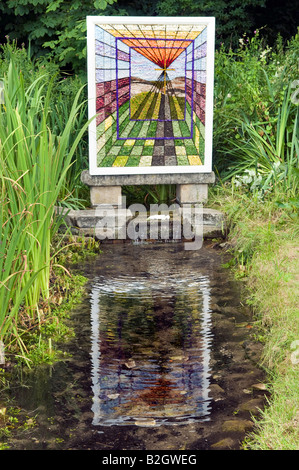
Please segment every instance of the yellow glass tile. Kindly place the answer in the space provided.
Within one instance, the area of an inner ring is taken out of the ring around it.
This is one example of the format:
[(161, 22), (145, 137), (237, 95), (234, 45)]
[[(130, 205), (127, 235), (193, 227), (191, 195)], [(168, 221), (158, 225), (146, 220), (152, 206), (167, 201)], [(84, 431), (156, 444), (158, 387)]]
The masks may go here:
[(124, 167), (126, 164), (129, 157), (127, 156), (118, 156), (115, 160), (112, 166), (115, 167)]
[(112, 116), (109, 116), (105, 121), (105, 131), (106, 131), (110, 128), (113, 123), (113, 119)]
[(199, 138), (200, 136), (199, 131), (197, 127), (195, 127), (195, 145), (197, 150), (199, 151)]
[(186, 150), (184, 146), (176, 146), (175, 149), (176, 155), (179, 156), (185, 156), (186, 154)]
[(142, 167), (151, 166), (152, 161), (152, 157), (150, 156), (142, 156), (140, 159), (140, 161), (139, 166)]
[(148, 146), (153, 146), (154, 144), (154, 139), (147, 139), (149, 140), (145, 140), (145, 144), (143, 145)]
[(131, 139), (127, 139), (124, 144), (126, 146), (133, 146), (135, 144), (135, 140)]
[(173, 101), (176, 111), (177, 115), (177, 119), (184, 119), (184, 114), (182, 110), (176, 97), (174, 95), (173, 97)]
[(191, 155), (193, 156), (188, 156), (188, 158), (190, 165), (202, 165), (201, 159), (196, 155)]

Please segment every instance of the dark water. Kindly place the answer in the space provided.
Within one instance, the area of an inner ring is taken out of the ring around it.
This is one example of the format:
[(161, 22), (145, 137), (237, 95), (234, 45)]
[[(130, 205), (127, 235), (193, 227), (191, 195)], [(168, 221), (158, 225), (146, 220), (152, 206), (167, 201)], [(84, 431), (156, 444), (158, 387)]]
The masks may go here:
[[(36, 424), (10, 441), (11, 448), (22, 449), (182, 449), (209, 449), (224, 439), (228, 448), (238, 449), (245, 430), (251, 429), (250, 416), (263, 402), (263, 396), (251, 386), (263, 380), (262, 372), (256, 365), (260, 348), (252, 340), (251, 313), (240, 301), (240, 286), (222, 265), (228, 259), (221, 252), (205, 246), (200, 250), (186, 251), (183, 244), (105, 245), (100, 256), (87, 262), (79, 269), (90, 279), (87, 298), (72, 313), (70, 321), (76, 332), (75, 338), (62, 348), (72, 356), (59, 363), (19, 377), (10, 394)], [(238, 429), (228, 430), (231, 419)]]

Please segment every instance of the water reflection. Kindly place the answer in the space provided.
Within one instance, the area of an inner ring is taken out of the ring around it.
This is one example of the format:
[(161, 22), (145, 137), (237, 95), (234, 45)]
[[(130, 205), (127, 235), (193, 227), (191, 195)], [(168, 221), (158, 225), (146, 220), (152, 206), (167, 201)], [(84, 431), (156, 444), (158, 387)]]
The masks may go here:
[(208, 421), (210, 412), (209, 383), (210, 371), (209, 367), (211, 342), (210, 284), (208, 276), (178, 271), (174, 273), (164, 265), (165, 272), (159, 272), (153, 258), (144, 270), (134, 276), (123, 274), (110, 277), (98, 277), (93, 284), (91, 297), (92, 353), (91, 351), (94, 425), (147, 424), (164, 424), (185, 423), (200, 419)]

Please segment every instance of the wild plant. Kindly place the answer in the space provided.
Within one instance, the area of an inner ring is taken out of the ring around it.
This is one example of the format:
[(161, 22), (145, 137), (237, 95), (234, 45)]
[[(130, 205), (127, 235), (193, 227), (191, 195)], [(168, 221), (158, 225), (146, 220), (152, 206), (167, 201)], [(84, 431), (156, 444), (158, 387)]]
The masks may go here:
[(53, 79), (40, 76), (29, 86), (25, 88), (23, 74), (12, 61), (9, 66), (7, 74), (3, 77), (4, 89), (4, 104), (0, 105), (0, 182), (1, 186), (0, 225), (1, 232), (0, 255), (0, 339), (6, 345), (16, 340), (24, 353), (24, 346), (21, 336), (22, 328), (41, 320), (43, 304), (48, 301), (51, 270), (51, 256), (50, 252), (51, 240), (58, 228), (54, 209), (67, 173), (70, 167), (75, 150), (89, 123), (84, 124), (70, 145), (70, 136), (83, 103), (80, 99), (82, 89), (76, 94), (70, 113), (66, 116), (64, 128), (51, 130), (51, 112), (50, 98), (53, 91)]
[(262, 191), (269, 190), (273, 184), (280, 185), (281, 189), (293, 197), (298, 188), (298, 106), (292, 98), (294, 94), (294, 84), (298, 75), (298, 63), (299, 35), (292, 39), (285, 47), (279, 37), (276, 46), (271, 48), (267, 46), (256, 31), (252, 38), (241, 37), (238, 51), (226, 51), (222, 48), (216, 54), (215, 94), (214, 157), (215, 168), (225, 180), (237, 176), (239, 178), (248, 177), (247, 171), (255, 172), (256, 177), (262, 176), (259, 186)]

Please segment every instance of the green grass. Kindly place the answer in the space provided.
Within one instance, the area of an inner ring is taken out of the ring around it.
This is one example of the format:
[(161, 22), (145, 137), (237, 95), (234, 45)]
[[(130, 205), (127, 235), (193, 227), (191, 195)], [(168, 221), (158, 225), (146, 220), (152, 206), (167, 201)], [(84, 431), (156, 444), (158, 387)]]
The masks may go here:
[(158, 119), (158, 115), (159, 109), (155, 109), (155, 104), (158, 98), (159, 93), (149, 92), (142, 92), (130, 99), (131, 119), (145, 120), (143, 119)]
[(267, 374), (268, 387), (271, 393), (269, 404), (256, 420), (255, 432), (248, 436), (243, 444), (245, 449), (270, 450), (298, 450), (299, 446), (299, 381), (298, 370), (299, 348), (299, 230), (299, 218), (298, 211), (282, 208), (276, 203), (283, 198), (283, 185), (277, 185), (269, 196), (262, 201), (253, 193), (248, 193), (242, 188), (236, 188), (230, 184), (216, 186), (210, 192), (210, 205), (221, 210), (227, 214), (230, 227), (229, 241), (235, 261), (235, 273), (238, 278), (243, 278), (245, 282), (247, 303), (252, 307), (258, 332), (257, 339), (263, 342), (263, 356), (259, 365), (264, 368)]

